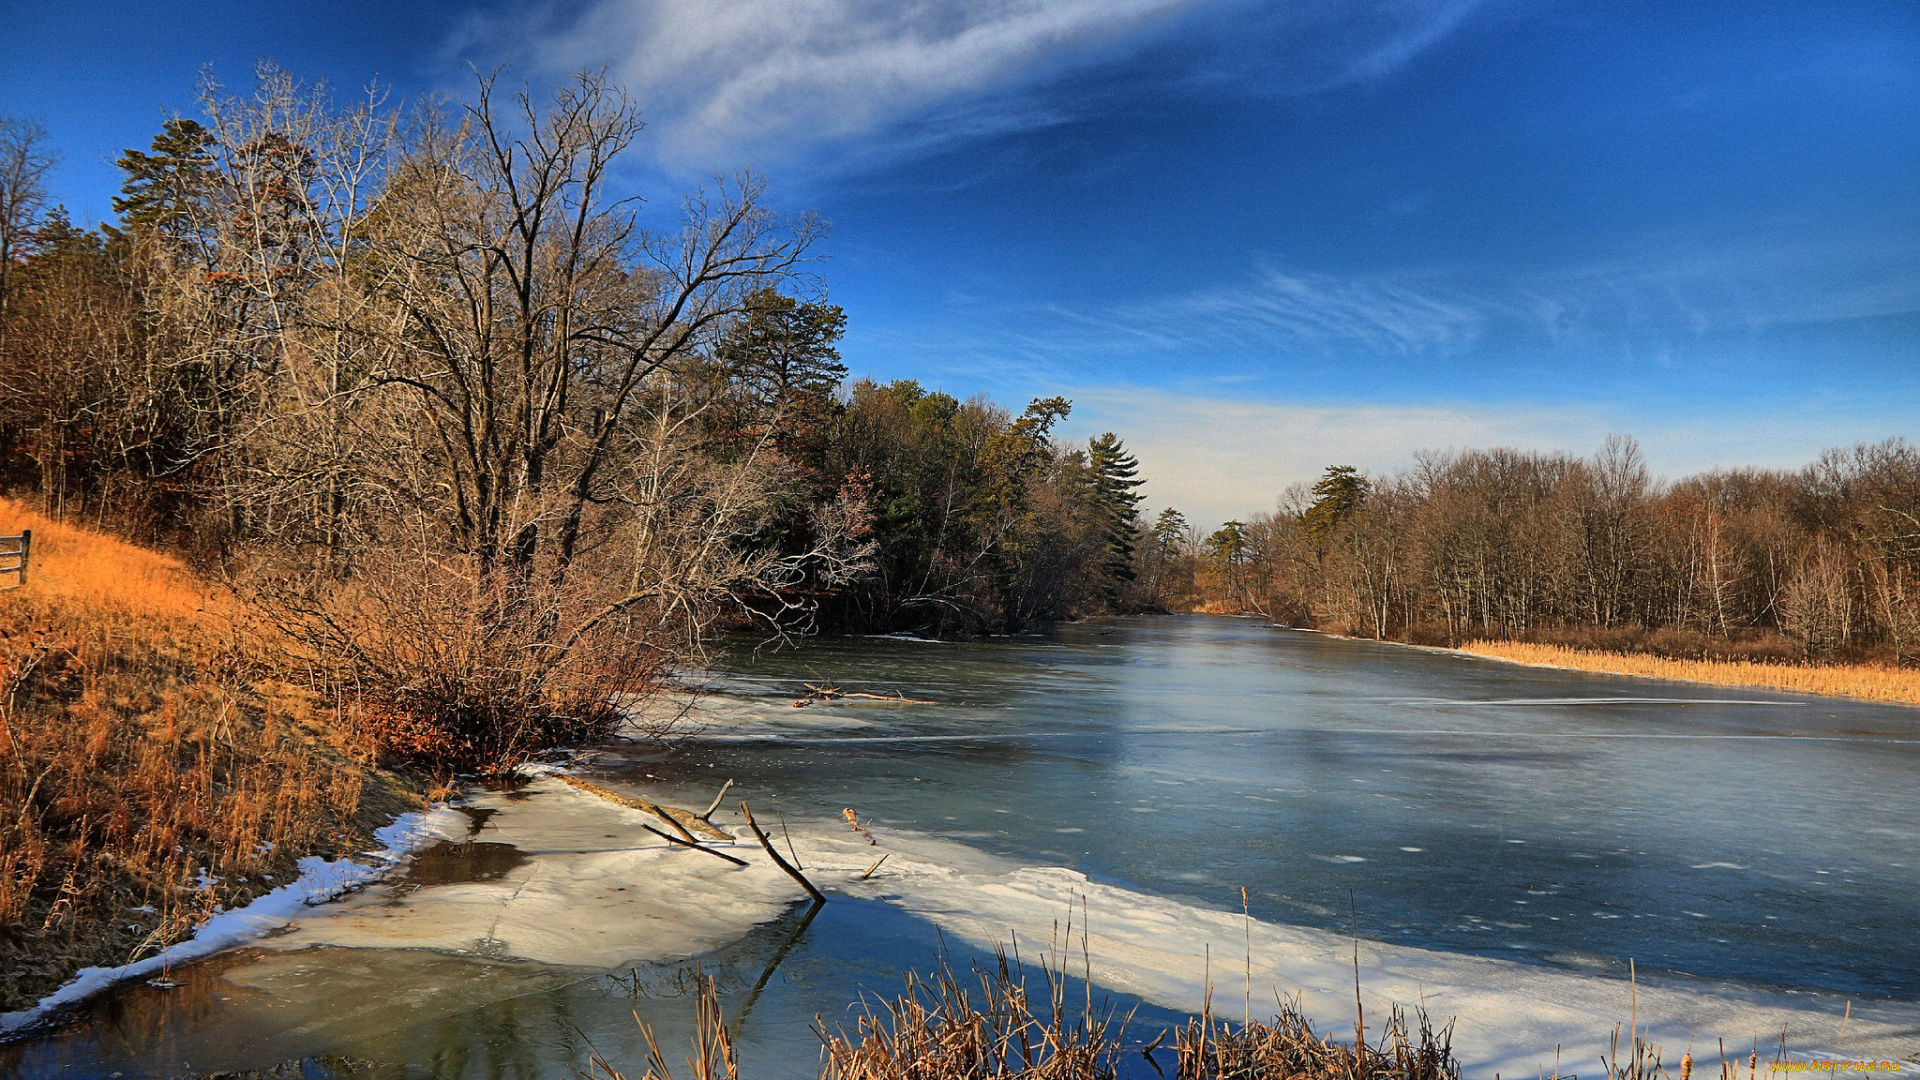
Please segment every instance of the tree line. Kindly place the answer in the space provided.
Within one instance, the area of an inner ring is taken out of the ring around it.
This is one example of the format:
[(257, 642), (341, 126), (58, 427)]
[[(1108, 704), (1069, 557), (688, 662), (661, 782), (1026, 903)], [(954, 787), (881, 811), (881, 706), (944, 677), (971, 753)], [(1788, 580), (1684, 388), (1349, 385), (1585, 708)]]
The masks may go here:
[(1711, 657), (1754, 657), (1796, 661), (1869, 660), (1911, 665), (1920, 653), (1920, 449), (1901, 438), (1829, 451), (1801, 471), (1719, 470), (1656, 484), (1633, 440), (1613, 436), (1591, 457), (1503, 450), (1426, 454), (1404, 471), (1371, 477), (1349, 466), (1330, 467), (1316, 484), (1287, 491), (1274, 509), (1199, 537), (1175, 509), (1162, 512), (1142, 550), (1138, 584), (1143, 603), (1257, 611), (1289, 625), (1328, 628), (1359, 636), (1451, 644), (1474, 638), (1526, 639)]
[(849, 381), (837, 347), (847, 323), (813, 268), (824, 222), (771, 209), (756, 175), (725, 176), (658, 211), (616, 189), (615, 165), (641, 135), (641, 116), (617, 85), (583, 73), (542, 99), (481, 76), (469, 101), (390, 105), (377, 89), (349, 101), (266, 64), (246, 92), (204, 81), (197, 116), (169, 119), (147, 148), (126, 151), (115, 222), (83, 230), (47, 197), (53, 156), (36, 124), (0, 119), (0, 488), (35, 499), (52, 514), (175, 547), (234, 587), (252, 618), (392, 753), (442, 761), (494, 762), (607, 725), (618, 694), (651, 685), (725, 626), (998, 634), (1118, 605), (1135, 569), (1137, 463), (1112, 434), (1075, 447), (1054, 436), (1071, 403), (1041, 399), (1019, 412), (902, 382)]

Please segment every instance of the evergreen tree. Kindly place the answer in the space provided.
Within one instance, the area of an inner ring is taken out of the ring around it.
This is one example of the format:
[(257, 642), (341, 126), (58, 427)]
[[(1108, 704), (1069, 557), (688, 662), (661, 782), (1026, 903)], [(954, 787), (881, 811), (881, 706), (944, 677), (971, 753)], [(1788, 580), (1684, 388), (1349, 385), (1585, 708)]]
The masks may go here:
[(831, 395), (848, 373), (835, 345), (845, 331), (846, 317), (838, 305), (800, 301), (767, 288), (746, 299), (746, 313), (722, 335), (717, 353), (732, 375), (746, 382), (768, 403), (785, 403), (795, 395)]
[(1110, 432), (1090, 439), (1088, 457), (1094, 508), (1101, 521), (1105, 552), (1100, 565), (1102, 593), (1110, 605), (1117, 604), (1120, 587), (1135, 578), (1134, 553), (1141, 532), (1136, 507), (1143, 497), (1135, 491), (1143, 482), (1137, 478), (1138, 464), (1116, 435)]
[(1223, 593), (1234, 604), (1246, 604), (1245, 572), (1250, 546), (1246, 523), (1231, 519), (1208, 537), (1203, 546), (1202, 555), (1214, 565)]
[(1163, 559), (1171, 559), (1179, 554), (1186, 538), (1189, 528), (1188, 522), (1176, 508), (1168, 507), (1159, 513), (1152, 531), (1157, 554)]
[(126, 175), (121, 195), (112, 199), (112, 207), (128, 227), (150, 229), (178, 238), (191, 230), (193, 204), (205, 197), (215, 180), (211, 148), (215, 141), (213, 134), (195, 120), (178, 118), (167, 121), (150, 144), (151, 153), (128, 148), (115, 163)]
[(1342, 465), (1329, 467), (1312, 489), (1315, 501), (1301, 517), (1301, 526), (1317, 556), (1324, 558), (1332, 534), (1364, 501), (1371, 490), (1368, 480), (1353, 466)]

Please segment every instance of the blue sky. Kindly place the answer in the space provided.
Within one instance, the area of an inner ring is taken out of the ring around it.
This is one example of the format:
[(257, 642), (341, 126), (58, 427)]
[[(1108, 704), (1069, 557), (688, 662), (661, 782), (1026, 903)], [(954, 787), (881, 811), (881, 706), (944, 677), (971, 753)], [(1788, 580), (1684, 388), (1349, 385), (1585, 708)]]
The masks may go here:
[(607, 65), (640, 99), (650, 123), (624, 181), (661, 207), (701, 177), (749, 163), (768, 175), (780, 206), (817, 209), (834, 223), (821, 273), (851, 319), (844, 354), (856, 373), (989, 394), (1009, 405), (1056, 392), (1076, 400), (1072, 435), (1115, 429), (1141, 457), (1151, 505), (1175, 504), (1206, 524), (1271, 506), (1277, 491), (1336, 462), (1392, 470), (1423, 448), (1504, 445), (1589, 451), (1609, 432), (1633, 433), (1667, 476), (1719, 465), (1801, 465), (1824, 447), (1915, 432), (1920, 406), (1920, 4), (1889, 2), (1587, 3), (1516, 0), (975, 0), (578, 0), (542, 5), (424, 3), (70, 4), (0, 0), (0, 111), (42, 117), (66, 158), (55, 183), (79, 218), (106, 215), (119, 149), (146, 144), (168, 108), (189, 110), (200, 65), (239, 85), (258, 56), (350, 88), (378, 75), (402, 96), (468, 87), (467, 62), (540, 82), (576, 67)]

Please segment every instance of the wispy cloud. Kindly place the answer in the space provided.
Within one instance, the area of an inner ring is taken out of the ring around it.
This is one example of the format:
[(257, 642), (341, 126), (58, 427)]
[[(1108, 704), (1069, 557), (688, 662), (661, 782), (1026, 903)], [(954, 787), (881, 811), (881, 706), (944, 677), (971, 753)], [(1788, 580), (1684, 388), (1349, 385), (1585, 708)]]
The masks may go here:
[(663, 160), (687, 166), (727, 167), (760, 155), (781, 156), (883, 130), (908, 119), (927, 122), (912, 131), (887, 130), (903, 146), (1055, 122), (1059, 114), (1006, 92), (1036, 78), (1094, 64), (1149, 45), (1157, 28), (1174, 26), (1178, 15), (1207, 8), (1209, 33), (1238, 21), (1242, 47), (1248, 21), (1258, 21), (1263, 47), (1283, 53), (1269, 67), (1314, 71), (1312, 80), (1287, 79), (1287, 93), (1386, 74), (1451, 31), (1480, 0), (1330, 0), (1292, 5), (1279, 15), (1227, 0), (589, 0), (584, 4), (554, 4), (475, 20), (462, 43), (511, 52), (548, 71), (606, 64), (639, 97), (654, 128), (653, 147)]
[[(1327, 356), (1353, 360), (1387, 360), (1471, 355), (1492, 343), (1541, 350), (1622, 350), (1650, 355), (1705, 339), (1755, 335), (1785, 327), (1920, 314), (1920, 243), (1892, 238), (1872, 243), (1745, 241), (1715, 246), (1677, 244), (1645, 253), (1556, 268), (1502, 272), (1476, 266), (1346, 276), (1265, 265), (1239, 282), (1090, 311), (1072, 311), (1055, 304), (1020, 316), (1029, 323), (1071, 324), (1072, 330), (1057, 334), (1058, 352), (1197, 351), (1223, 347), (1270, 357)], [(1030, 331), (1019, 334), (1027, 348), (1038, 347)]]
[(910, 111), (1004, 84), (1040, 65), (1116, 40), (1196, 0), (598, 0), (568, 16), (550, 8), (537, 18), (476, 26), (474, 35), (503, 42), (519, 37), (535, 63), (552, 70), (606, 63), (640, 100), (655, 126), (657, 152), (670, 161), (731, 164), (730, 156), (767, 151), (785, 142), (814, 143), (867, 132)]
[(1332, 344), (1400, 355), (1434, 351), (1445, 352), (1469, 346), (1479, 337), (1493, 313), (1485, 303), (1471, 297), (1454, 296), (1419, 281), (1335, 276), (1268, 268), (1250, 286), (1192, 294), (1173, 306), (1187, 325), (1213, 324), (1241, 338), (1273, 342)]

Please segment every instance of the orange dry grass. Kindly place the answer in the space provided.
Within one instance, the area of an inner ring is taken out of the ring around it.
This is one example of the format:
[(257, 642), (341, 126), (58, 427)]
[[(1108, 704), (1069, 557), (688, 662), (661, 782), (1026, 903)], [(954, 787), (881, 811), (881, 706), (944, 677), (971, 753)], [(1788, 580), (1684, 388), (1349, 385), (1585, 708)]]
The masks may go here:
[(1473, 641), (1461, 647), (1462, 651), (1521, 663), (1598, 672), (1863, 699), (1920, 706), (1920, 671), (1861, 665), (1806, 666), (1752, 662), (1672, 659), (1647, 655), (1575, 649), (1560, 646), (1513, 642)]
[(35, 532), (27, 585), (0, 593), (0, 1011), (29, 1004), (84, 964), (116, 964), (187, 935), (216, 906), (243, 902), (290, 872), (297, 856), (341, 846), (355, 830), (364, 774), (297, 696), (269, 697), (243, 676), (252, 666), (223, 616), (226, 605), (175, 560), (105, 536), (55, 522), (0, 499), (0, 533)]
[(12, 500), (0, 498), (0, 533), (16, 535), (23, 529), (33, 530), (29, 587), (0, 598), (0, 604), (32, 597), (39, 602), (54, 601), (86, 607), (89, 611), (121, 621), (184, 620), (190, 623), (201, 622), (210, 606), (213, 613), (226, 610), (178, 560), (104, 535), (55, 522)]

